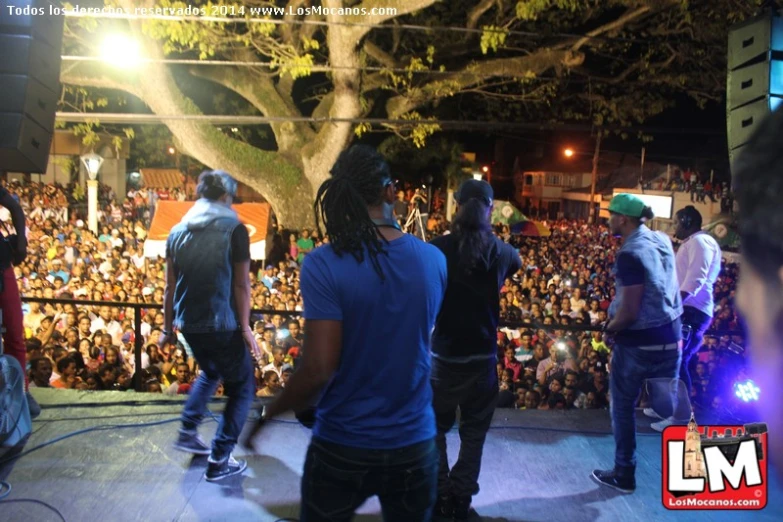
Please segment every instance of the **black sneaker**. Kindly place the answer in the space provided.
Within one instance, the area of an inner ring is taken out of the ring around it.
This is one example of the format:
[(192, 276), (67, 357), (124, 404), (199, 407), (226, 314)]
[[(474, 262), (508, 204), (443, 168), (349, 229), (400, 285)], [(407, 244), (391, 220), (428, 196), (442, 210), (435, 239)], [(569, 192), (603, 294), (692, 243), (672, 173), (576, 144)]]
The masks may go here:
[(463, 521), (477, 519), (481, 519), (471, 505), (472, 496), (455, 496), (453, 499), (453, 516), (455, 521)]
[(208, 461), (208, 468), (206, 472), (206, 480), (210, 482), (219, 481), (232, 476), (240, 474), (247, 468), (247, 462), (244, 460), (235, 460), (232, 455), (230, 455), (219, 462), (213, 461), (211, 457)]
[(451, 494), (439, 495), (433, 510), (433, 518), (436, 520), (452, 520), (454, 512), (454, 508)]
[(211, 449), (200, 437), (196, 431), (188, 432), (190, 431), (179, 430), (178, 438), (173, 447), (180, 451), (198, 455), (211, 455)]
[(601, 484), (625, 493), (633, 493), (635, 490), (635, 478), (622, 477), (613, 469), (611, 470), (594, 470), (591, 475), (594, 480)]

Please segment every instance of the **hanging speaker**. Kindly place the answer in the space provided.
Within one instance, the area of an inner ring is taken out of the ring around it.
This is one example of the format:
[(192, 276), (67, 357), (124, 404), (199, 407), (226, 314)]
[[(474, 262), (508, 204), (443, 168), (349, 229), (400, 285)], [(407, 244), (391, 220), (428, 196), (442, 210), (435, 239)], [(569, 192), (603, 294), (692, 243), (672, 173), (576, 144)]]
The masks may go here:
[(34, 173), (46, 173), (50, 146), (54, 128), (54, 118), (60, 90), (59, 76), (60, 72), (63, 26), (63, 16), (50, 14), (52, 4), (44, 0), (9, 0), (0, 13), (0, 93), (0, 169), (13, 172)]

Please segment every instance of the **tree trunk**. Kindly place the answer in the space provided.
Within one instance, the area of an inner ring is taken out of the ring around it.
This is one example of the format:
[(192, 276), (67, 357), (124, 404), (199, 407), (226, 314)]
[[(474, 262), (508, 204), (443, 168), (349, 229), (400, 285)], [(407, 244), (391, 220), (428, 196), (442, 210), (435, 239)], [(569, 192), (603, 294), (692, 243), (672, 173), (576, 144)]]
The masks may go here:
[[(313, 208), (314, 192), (311, 188), (310, 183), (303, 179), (300, 184), (287, 191), (276, 193), (269, 193), (263, 194), (272, 207), (277, 219), (279, 227), (297, 230), (307, 229), (313, 230), (315, 226)], [(251, 181), (248, 185), (255, 190), (258, 190)]]

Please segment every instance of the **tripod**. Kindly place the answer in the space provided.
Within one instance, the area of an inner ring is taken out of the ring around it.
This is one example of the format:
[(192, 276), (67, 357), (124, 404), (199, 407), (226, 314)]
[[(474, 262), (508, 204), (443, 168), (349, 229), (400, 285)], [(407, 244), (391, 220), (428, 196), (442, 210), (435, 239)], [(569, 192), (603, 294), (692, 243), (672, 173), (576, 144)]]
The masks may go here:
[(403, 231), (407, 233), (413, 233), (417, 232), (421, 236), (422, 240), (426, 242), (425, 231), (420, 211), (418, 205), (414, 205), (407, 218), (404, 226)]

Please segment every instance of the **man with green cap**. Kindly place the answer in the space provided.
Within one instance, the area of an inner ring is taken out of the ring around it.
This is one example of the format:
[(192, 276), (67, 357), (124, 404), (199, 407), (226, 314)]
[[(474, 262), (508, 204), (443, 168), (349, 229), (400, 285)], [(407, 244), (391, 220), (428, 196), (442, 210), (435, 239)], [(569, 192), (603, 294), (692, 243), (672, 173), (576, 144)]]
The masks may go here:
[(634, 194), (620, 193), (613, 198), (609, 207), (610, 216), (609, 223), (611, 234), (622, 237), (622, 245), (617, 253), (613, 272), (616, 282), (616, 297), (609, 307), (609, 320), (604, 327), (605, 335), (615, 338), (612, 356), (610, 388), (612, 425), (616, 446), (614, 469), (608, 470), (594, 470), (592, 476), (599, 483), (627, 493), (635, 491), (636, 444), (635, 433), (635, 405), (645, 380), (653, 378), (677, 379), (681, 358), (681, 316), (683, 312), (675, 266), (675, 257), (671, 241), (665, 234), (651, 231), (644, 223), (654, 217), (652, 210)]

